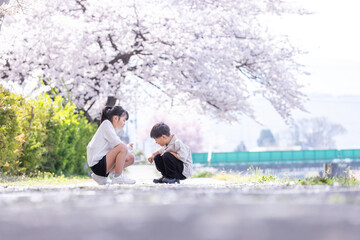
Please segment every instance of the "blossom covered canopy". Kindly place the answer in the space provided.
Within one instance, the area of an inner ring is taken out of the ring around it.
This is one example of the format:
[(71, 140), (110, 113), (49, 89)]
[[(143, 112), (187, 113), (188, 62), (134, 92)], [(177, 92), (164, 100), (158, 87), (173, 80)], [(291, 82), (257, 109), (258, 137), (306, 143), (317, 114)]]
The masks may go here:
[[(195, 108), (200, 112), (233, 120), (243, 114), (253, 117), (253, 111), (248, 98), (258, 93), (268, 100), (283, 118), (289, 117), (292, 109), (301, 108), (304, 96), (295, 78), (299, 71), (299, 65), (293, 60), (298, 52), (284, 37), (273, 37), (262, 22), (267, 15), (295, 12), (280, 1), (258, 0), (221, 0), (211, 1), (175, 0), (171, 1), (149, 0), (129, 1), (57, 0), (47, 1), (37, 0), (29, 11), (22, 13), (6, 16), (0, 34), (0, 79), (2, 84), (19, 84), (24, 86), (32, 79), (42, 76), (46, 85), (57, 88), (62, 95), (69, 96), (77, 106), (94, 116), (105, 103), (108, 96), (113, 96), (120, 100), (120, 105), (137, 108), (149, 106), (182, 106)], [(36, 79), (39, 88), (42, 83)]]

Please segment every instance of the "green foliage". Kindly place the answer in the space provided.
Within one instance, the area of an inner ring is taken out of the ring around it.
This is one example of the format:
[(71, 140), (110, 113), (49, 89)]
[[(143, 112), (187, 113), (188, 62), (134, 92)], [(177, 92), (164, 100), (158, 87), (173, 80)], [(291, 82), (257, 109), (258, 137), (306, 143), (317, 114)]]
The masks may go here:
[(360, 180), (359, 182), (356, 178), (348, 177), (340, 177), (336, 178), (336, 177), (331, 178), (321, 177), (314, 177), (312, 178), (298, 179), (297, 182), (297, 184), (304, 185), (335, 185), (336, 183), (343, 186), (359, 186), (360, 184)]
[(48, 150), (44, 155), (45, 162), (40, 169), (42, 171), (52, 172), (58, 174), (64, 173), (67, 174), (85, 174), (86, 156), (86, 147), (92, 136), (96, 130), (96, 126), (89, 123), (87, 121), (82, 115), (73, 113), (76, 112), (76, 108), (73, 103), (69, 102), (64, 106), (62, 106), (62, 98), (56, 97), (50, 110), (50, 118), (46, 125), (48, 139), (45, 145)]
[(0, 123), (0, 144), (1, 148), (0, 163), (0, 172), (7, 174), (21, 174), (36, 175), (38, 171), (46, 172), (50, 172), (57, 175), (64, 174), (85, 174), (86, 170), (86, 147), (92, 136), (96, 130), (96, 125), (89, 123), (81, 113), (77, 112), (76, 107), (73, 103), (69, 102), (64, 105), (64, 101), (61, 97), (57, 96), (53, 99), (47, 94), (41, 95), (35, 99), (26, 101), (20, 96), (12, 94), (0, 87), (1, 102)]
[(227, 181), (235, 183), (243, 183), (256, 182), (260, 183), (269, 182), (286, 182), (288, 179), (278, 177), (264, 173), (264, 171), (258, 168), (255, 169), (255, 168), (251, 166), (245, 173), (239, 172), (230, 172), (212, 173), (207, 171), (203, 171), (199, 173), (192, 176), (192, 178), (215, 178), (215, 179)]
[(204, 171), (197, 174), (195, 174), (191, 177), (194, 178), (212, 178), (216, 175), (215, 174), (210, 172)]
[[(46, 129), (45, 125), (47, 120), (50, 116), (48, 110), (52, 103), (51, 99), (48, 99), (45, 103), (40, 101), (38, 102), (34, 100), (27, 101), (22, 108), (22, 112), (17, 112), (18, 120), (21, 132), (24, 136), (24, 142), (22, 145), (22, 149), (23, 153), (20, 158), (20, 167), (24, 168), (26, 174), (32, 173), (39, 169), (44, 160), (42, 157), (42, 155), (46, 150), (43, 145), (47, 138), (46, 133)], [(43, 96), (38, 97), (42, 98)]]
[(146, 159), (146, 155), (145, 155), (144, 151), (138, 148), (135, 149), (131, 152), (133, 153), (135, 157), (141, 157), (145, 159)]
[(319, 177), (315, 177), (311, 178), (299, 179), (297, 181), (298, 184), (305, 185), (332, 185), (334, 182), (334, 180), (329, 178)]
[(133, 150), (132, 153), (135, 157), (135, 160), (136, 164), (143, 165), (147, 165), (151, 164), (149, 163), (145, 154), (140, 148), (137, 148)]
[(53, 174), (55, 173), (43, 172), (37, 172), (31, 177), (23, 175), (19, 176), (5, 176), (0, 179), (0, 187), (17, 186), (39, 186), (58, 185), (65, 186), (63, 185), (83, 184), (88, 182), (92, 182), (93, 180), (87, 176), (80, 176), (74, 175), (70, 176), (58, 175)]
[(350, 175), (345, 176), (336, 178), (336, 177), (331, 178), (319, 177), (320, 176), (302, 179), (298, 179), (292, 180), (286, 177), (279, 177), (264, 173), (264, 171), (258, 168), (251, 166), (245, 173), (239, 172), (230, 172), (212, 173), (208, 171), (203, 171), (193, 175), (192, 178), (213, 178), (230, 182), (237, 183), (250, 183), (248, 182), (257, 183), (269, 183), (273, 182), (282, 183), (287, 183), (287, 187), (293, 184), (306, 185), (321, 185), (356, 186), (360, 186), (360, 182), (359, 178), (354, 177)]
[(24, 99), (20, 96), (13, 94), (8, 91), (4, 90), (2, 86), (0, 86), (0, 169), (7, 172), (11, 173), (15, 173), (19, 168), (19, 158), (22, 153), (22, 144), (24, 141), (23, 139), (24, 135), (20, 132), (17, 114), (21, 109), (21, 107), (24, 103)]
[(259, 178), (259, 182), (273, 182), (277, 180), (275, 176), (269, 175), (267, 176), (262, 176)]

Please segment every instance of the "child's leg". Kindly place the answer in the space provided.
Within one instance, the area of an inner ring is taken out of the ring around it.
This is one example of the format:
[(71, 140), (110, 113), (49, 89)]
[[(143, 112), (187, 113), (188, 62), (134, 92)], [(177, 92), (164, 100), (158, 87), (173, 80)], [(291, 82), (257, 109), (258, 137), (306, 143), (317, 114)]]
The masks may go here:
[(183, 169), (183, 163), (172, 154), (168, 152), (165, 152), (162, 157), (163, 159), (165, 171), (165, 175), (167, 178), (176, 179), (185, 179), (185, 178), (182, 173)]
[[(124, 168), (126, 168), (131, 165), (134, 164), (135, 160), (134, 154), (133, 156), (131, 153), (128, 153), (128, 155), (126, 155), (125, 161)], [(115, 164), (112, 169), (111, 168), (109, 172), (111, 173), (115, 173)]]
[(123, 168), (124, 168), (126, 157), (126, 155), (129, 153), (125, 144), (121, 143), (108, 152), (107, 156), (106, 154), (107, 173), (114, 168), (115, 168), (115, 173), (118, 174), (122, 173)]
[(129, 153), (126, 155), (124, 167), (125, 168), (133, 164), (135, 159), (133, 154)]
[[(129, 166), (133, 164), (134, 162), (134, 155), (130, 153), (128, 153), (125, 159), (124, 169)], [(115, 173), (115, 164), (112, 169), (108, 172), (112, 173)]]
[(165, 169), (165, 167), (163, 157), (159, 154), (157, 154), (154, 158), (155, 165), (157, 169), (162, 175), (162, 176), (166, 177), (165, 172), (166, 174)]

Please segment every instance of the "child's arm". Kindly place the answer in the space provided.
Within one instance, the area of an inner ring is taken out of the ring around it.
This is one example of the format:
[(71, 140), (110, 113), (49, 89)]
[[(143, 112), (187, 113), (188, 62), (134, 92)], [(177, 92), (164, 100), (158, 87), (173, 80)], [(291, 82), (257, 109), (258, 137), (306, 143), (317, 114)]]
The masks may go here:
[(159, 155), (159, 151), (157, 151), (153, 153), (151, 157), (148, 158), (148, 160), (151, 164), (154, 160), (154, 158), (158, 153)]
[(179, 141), (176, 141), (174, 144), (173, 151), (170, 151), (170, 153), (178, 159), (179, 159), (179, 152), (181, 151), (181, 147), (179, 143)]
[(176, 141), (174, 145), (174, 147), (173, 151), (169, 152), (178, 159), (182, 161), (183, 161), (183, 160), (187, 154), (187, 153), (189, 150), (187, 146), (180, 141)]
[(169, 152), (178, 159), (179, 159), (178, 154), (175, 152)]

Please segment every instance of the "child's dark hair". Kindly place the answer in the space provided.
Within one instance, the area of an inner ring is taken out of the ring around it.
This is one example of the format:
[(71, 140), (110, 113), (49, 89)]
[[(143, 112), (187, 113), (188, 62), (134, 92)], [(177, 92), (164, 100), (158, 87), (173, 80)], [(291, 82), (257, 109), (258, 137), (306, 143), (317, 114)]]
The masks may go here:
[(150, 133), (150, 137), (153, 138), (158, 138), (162, 136), (163, 135), (170, 136), (170, 130), (169, 126), (162, 122), (155, 124), (152, 129)]
[(112, 121), (113, 116), (117, 116), (122, 117), (125, 113), (127, 117), (126, 120), (130, 119), (129, 118), (129, 115), (127, 111), (123, 108), (120, 106), (113, 106), (115, 107), (106, 106), (102, 111), (100, 123), (107, 119), (108, 120)]

